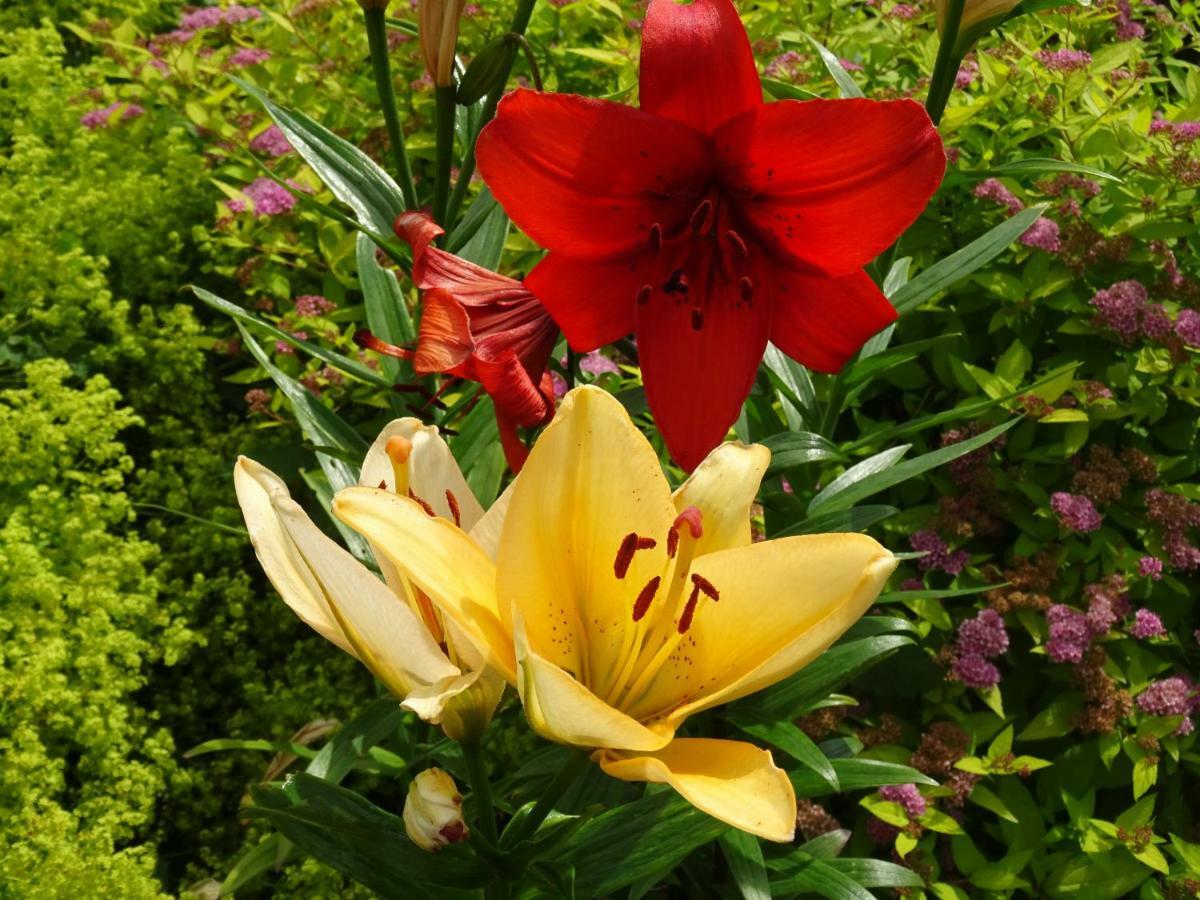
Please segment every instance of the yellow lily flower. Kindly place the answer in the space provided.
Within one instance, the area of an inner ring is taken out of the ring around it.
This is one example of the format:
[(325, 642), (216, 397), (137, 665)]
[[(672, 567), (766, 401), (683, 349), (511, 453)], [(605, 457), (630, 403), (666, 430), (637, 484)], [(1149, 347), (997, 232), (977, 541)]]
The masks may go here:
[[(289, 607), (309, 626), (363, 663), (407, 707), (457, 740), (475, 740), (488, 725), (503, 692), (504, 680), (485, 666), (483, 656), (453, 622), (448, 622), (420, 591), (385, 556), (376, 552), (384, 582), (316, 526), (290, 495), (284, 482), (264, 466), (240, 456), (234, 470), (235, 489), (255, 551), (266, 575)], [(362, 467), (360, 481), (381, 492), (398, 492), (411, 502), (462, 527), (480, 553), (495, 556), (508, 497), (503, 497), (486, 514), (469, 488), (450, 451), (435, 427), (422, 425), (418, 419), (404, 417), (388, 424), (368, 451)]]
[(513, 488), (494, 563), (462, 530), (442, 518), (430, 518), (413, 500), (367, 488), (350, 488), (336, 495), (334, 514), (363, 534), (481, 647), (493, 667), (518, 687), (531, 727), (549, 740), (589, 749), (602, 770), (617, 778), (669, 784), (699, 809), (736, 827), (777, 842), (793, 839), (796, 808), (793, 787), (767, 751), (740, 741), (674, 737), (687, 716), (765, 688), (791, 675), (822, 652), (868, 608), (897, 564), (891, 552), (860, 533), (797, 536), (752, 544), (749, 511), (770, 456), (767, 448), (730, 443), (717, 448), (679, 489), (672, 493), (652, 448), (617, 401), (606, 392), (586, 386), (570, 393), (534, 447)]

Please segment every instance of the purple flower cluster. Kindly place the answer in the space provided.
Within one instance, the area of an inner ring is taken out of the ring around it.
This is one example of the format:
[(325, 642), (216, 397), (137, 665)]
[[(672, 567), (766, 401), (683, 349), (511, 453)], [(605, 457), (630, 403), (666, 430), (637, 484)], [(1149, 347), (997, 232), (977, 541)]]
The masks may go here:
[(955, 79), (955, 89), (964, 90), (976, 81), (979, 71), (978, 63), (972, 60), (965, 60), (957, 71)]
[(987, 660), (1000, 656), (1008, 649), (1009, 639), (1001, 616), (995, 609), (985, 608), (978, 613), (976, 617), (964, 621), (959, 625), (955, 653), (953, 675), (969, 687), (981, 690), (992, 687), (1000, 682), (1000, 673), (997, 667)]
[(239, 49), (230, 56), (228, 63), (229, 68), (243, 68), (260, 64), (270, 59), (272, 55), (270, 51), (258, 48), (246, 47)]
[(1014, 214), (1024, 209), (1024, 203), (1011, 192), (1002, 182), (994, 178), (989, 178), (977, 184), (973, 191), (975, 197), (992, 201), (1007, 208), (1010, 214)]
[(336, 308), (336, 304), (321, 295), (300, 295), (295, 298), (294, 303), (295, 312), (302, 317), (317, 317), (327, 313)]
[(223, 10), (217, 6), (206, 6), (193, 9), (182, 16), (180, 22), (181, 31), (193, 31), (215, 28), (223, 24), (232, 25), (261, 18), (262, 14), (259, 9), (234, 3)]
[(1172, 567), (1185, 570), (1200, 568), (1200, 549), (1187, 538), (1189, 529), (1200, 528), (1200, 503), (1193, 503), (1181, 495), (1154, 488), (1146, 492), (1145, 497), (1148, 518), (1163, 530), (1163, 546)]
[(926, 800), (920, 793), (914, 783), (882, 786), (879, 790), (880, 796), (883, 800), (900, 804), (910, 818), (918, 818), (926, 812), (927, 806)]
[(1038, 61), (1048, 69), (1053, 71), (1068, 72), (1087, 68), (1093, 62), (1090, 54), (1084, 51), (1065, 49), (1055, 51), (1043, 50), (1035, 54)]
[(960, 574), (970, 558), (969, 553), (962, 549), (951, 551), (948, 545), (937, 533), (930, 530), (922, 530), (911, 535), (909, 539), (913, 549), (926, 554), (916, 561), (917, 566), (926, 571), (939, 570), (953, 576)]
[(1162, 338), (1164, 324), (1169, 331), (1170, 324), (1160, 304), (1150, 304), (1146, 288), (1137, 280), (1126, 280), (1115, 283), (1108, 288), (1097, 292), (1089, 302), (1097, 311), (1097, 318), (1100, 325), (1127, 340), (1139, 336)]
[(839, 58), (839, 63), (846, 72), (854, 72), (863, 71), (864, 67), (859, 62), (844, 58)]
[(1139, 709), (1148, 714), (1162, 717), (1187, 716), (1181, 724), (1177, 733), (1181, 735), (1190, 734), (1195, 726), (1189, 715), (1200, 708), (1200, 695), (1197, 691), (1197, 686), (1184, 676), (1174, 676), (1153, 682), (1137, 696), (1136, 701)]
[(1133, 622), (1129, 628), (1129, 634), (1138, 639), (1146, 639), (1160, 636), (1166, 633), (1166, 629), (1158, 615), (1149, 609), (1142, 608), (1137, 610)]
[(125, 107), (119, 118), (120, 121), (127, 121), (139, 117), (145, 113), (144, 108), (136, 104), (125, 104), (117, 100), (105, 107), (92, 110), (82, 115), (79, 121), (82, 126), (90, 130), (95, 130), (108, 127), (113, 116), (120, 108)]
[(1046, 619), (1049, 625), (1049, 635), (1046, 645), (1046, 652), (1054, 662), (1080, 663), (1091, 642), (1093, 633), (1086, 615), (1081, 612), (1063, 604), (1054, 604), (1046, 612)]
[(764, 69), (764, 75), (769, 78), (780, 79), (792, 79), (807, 62), (809, 57), (794, 50), (789, 50), (773, 58)]
[(1064, 492), (1055, 492), (1050, 499), (1051, 508), (1058, 516), (1063, 527), (1078, 533), (1087, 533), (1100, 529), (1101, 517), (1091, 500), (1082, 494), (1077, 495)]
[(1142, 577), (1146, 577), (1155, 581), (1161, 580), (1163, 572), (1163, 563), (1161, 559), (1153, 556), (1142, 556), (1139, 561), (1139, 573)]
[(579, 361), (579, 369), (596, 377), (607, 373), (620, 374), (620, 369), (616, 363), (597, 350), (584, 355)]
[(1124, 41), (1143, 38), (1146, 33), (1144, 26), (1134, 20), (1129, 0), (1116, 0), (1116, 15), (1113, 20), (1118, 40)]
[[(296, 204), (296, 198), (287, 188), (266, 177), (260, 177), (241, 190), (252, 201), (254, 214), (259, 217), (280, 215), (290, 212)], [(234, 214), (247, 211), (246, 204), (240, 200), (227, 200), (226, 205)]]
[(1023, 233), (1019, 239), (1021, 244), (1050, 253), (1059, 253), (1062, 249), (1062, 244), (1059, 225), (1055, 221), (1042, 216)]
[(1195, 120), (1176, 122), (1168, 121), (1161, 112), (1156, 112), (1150, 125), (1149, 134), (1166, 133), (1173, 143), (1180, 145), (1190, 144), (1200, 138), (1200, 120)]
[(250, 143), (250, 149), (256, 152), (263, 153), (271, 157), (279, 157), (293, 150), (292, 146), (282, 131), (277, 125), (272, 125), (252, 139)]
[(1174, 329), (1177, 336), (1187, 345), (1200, 348), (1200, 312), (1192, 309), (1183, 309), (1179, 313), (1174, 324)]
[(900, 3), (895, 5), (884, 14), (889, 18), (904, 20), (910, 20), (917, 17), (918, 11), (915, 6), (905, 3)]

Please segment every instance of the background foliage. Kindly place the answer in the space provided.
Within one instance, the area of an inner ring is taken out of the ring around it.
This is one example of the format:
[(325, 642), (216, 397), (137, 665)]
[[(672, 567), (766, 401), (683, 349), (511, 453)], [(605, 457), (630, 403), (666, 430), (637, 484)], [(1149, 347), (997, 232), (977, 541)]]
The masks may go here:
[[(807, 793), (800, 830), (857, 856), (904, 861), (936, 896), (1194, 896), (1200, 886), (1200, 762), (1192, 729), (1200, 657), (1194, 601), (1200, 537), (1197, 424), (1200, 270), (1196, 249), (1200, 96), (1193, 4), (1045, 9), (985, 38), (964, 64), (942, 126), (951, 160), (944, 189), (895, 253), (894, 287), (1026, 206), (1049, 203), (1046, 218), (997, 260), (906, 314), (887, 353), (806, 393), (793, 368), (770, 359), (737, 431), (776, 450), (762, 521), (771, 533), (802, 526), (809, 498), (851, 464), (903, 442), (910, 458), (964, 441), (1015, 415), (1016, 426), (953, 463), (869, 498), (877, 533), (892, 549), (917, 551), (878, 608), (900, 638), (887, 659), (843, 689), (854, 696), (799, 717), (797, 726), (828, 755), (913, 765), (941, 785)], [(68, 896), (81, 883), (125, 897), (212, 891), (249, 847), (260, 848), (247, 891), (301, 896), (358, 890), (297, 852), (284, 856), (266, 826), (237, 819), (246, 789), (328, 739), (333, 723), (361, 716), (375, 692), (364, 672), (291, 618), (256, 572), (228, 486), (229, 462), (242, 451), (319, 490), (290, 409), (236, 329), (179, 290), (200, 283), (304, 340), (358, 358), (349, 336), (364, 323), (354, 233), (312, 209), (335, 200), (229, 73), (317, 120), (386, 166), (389, 155), (356, 6), (319, 0), (224, 9), (219, 22), (173, 3), (129, 0), (97, 4), (27, 3), (0, 11), (0, 445), (0, 755), (0, 886), (13, 896)], [(931, 10), (906, 4), (815, 2), (741, 5), (770, 91), (778, 97), (838, 94), (806, 31), (829, 48), (868, 97), (920, 96), (937, 47)], [(640, 7), (601, 0), (539, 5), (529, 35), (547, 88), (633, 100)], [(268, 360), (366, 435), (403, 402), (256, 328)], [(393, 65), (420, 190), (432, 177), (432, 91), (407, 32), (392, 29)], [(708, 849), (692, 854), (676, 879), (687, 890), (733, 891), (733, 868)], [(586, 361), (582, 371), (639, 408), (635, 360), (618, 352)], [(509, 9), (468, 7), (461, 50), (466, 58), (504, 27)], [(381, 805), (399, 810), (384, 756), (349, 776)], [(530, 749), (515, 727), (488, 744), (499, 772)], [(503, 270), (528, 271), (536, 248), (517, 234), (506, 241)], [(777, 895), (817, 889), (781, 862), (771, 873)], [(461, 424), (460, 451), (488, 436), (487, 414)], [(476, 462), (481, 494), (499, 488), (498, 457)], [(603, 780), (584, 784), (575, 807), (616, 796)], [(183, 751), (218, 737), (233, 751), (184, 758)], [(405, 768), (419, 761), (425, 734), (411, 747), (390, 746)], [(832, 450), (805, 451), (799, 432), (818, 432)], [(1046, 157), (1098, 170), (1057, 171)], [(786, 751), (788, 735), (758, 735)], [(279, 190), (264, 169), (296, 187)]]

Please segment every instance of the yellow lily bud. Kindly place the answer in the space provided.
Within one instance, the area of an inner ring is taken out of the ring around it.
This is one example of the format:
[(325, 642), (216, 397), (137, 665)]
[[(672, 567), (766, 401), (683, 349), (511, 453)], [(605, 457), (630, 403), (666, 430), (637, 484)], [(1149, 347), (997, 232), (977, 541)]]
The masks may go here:
[(465, 841), (469, 836), (469, 830), (462, 816), (462, 798), (452, 777), (442, 769), (430, 768), (418, 774), (410, 786), (403, 813), (406, 832), (412, 841), (426, 851), (437, 851), (447, 844)]
[(454, 59), (460, 19), (466, 0), (418, 0), (418, 37), (427, 72), (439, 88), (451, 85)]
[[(1018, 5), (1019, 0), (965, 0), (959, 31), (960, 36), (975, 31), (978, 26), (988, 27), (997, 23)], [(935, 0), (938, 31), (942, 34), (947, 14), (948, 0)]]

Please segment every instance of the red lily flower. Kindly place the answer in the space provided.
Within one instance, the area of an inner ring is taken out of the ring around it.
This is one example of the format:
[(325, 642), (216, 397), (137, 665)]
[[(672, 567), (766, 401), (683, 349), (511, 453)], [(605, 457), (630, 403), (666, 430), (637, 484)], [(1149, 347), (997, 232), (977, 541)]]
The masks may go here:
[(745, 29), (729, 0), (651, 0), (644, 24), (640, 79), (640, 109), (585, 97), (518, 90), (506, 97), (476, 146), (480, 171), (514, 222), (550, 252), (525, 280), (579, 351), (589, 351), (635, 331), (648, 401), (673, 457), (689, 471), (727, 433), (752, 385), (767, 341), (816, 371), (835, 372), (897, 313), (861, 268), (892, 243), (920, 213), (940, 182), (945, 164), (940, 138), (922, 107), (913, 101), (823, 100), (765, 102)]
[[(536, 297), (521, 282), (496, 273), (431, 245), (444, 230), (425, 213), (405, 212), (396, 217), (395, 232), (413, 248), (413, 281), (422, 291), (422, 310), (416, 350), (394, 348), (382, 350), (410, 359), (417, 374), (441, 373), (479, 382), (493, 400), (505, 455), (514, 472), (520, 469), (528, 452), (516, 432), (516, 426), (533, 427), (547, 422), (554, 412), (554, 392), (546, 366), (559, 330)], [(366, 344), (380, 350), (377, 342)]]

